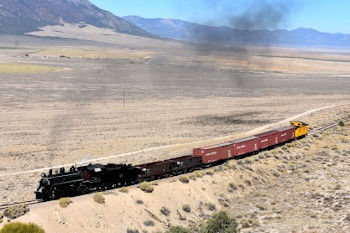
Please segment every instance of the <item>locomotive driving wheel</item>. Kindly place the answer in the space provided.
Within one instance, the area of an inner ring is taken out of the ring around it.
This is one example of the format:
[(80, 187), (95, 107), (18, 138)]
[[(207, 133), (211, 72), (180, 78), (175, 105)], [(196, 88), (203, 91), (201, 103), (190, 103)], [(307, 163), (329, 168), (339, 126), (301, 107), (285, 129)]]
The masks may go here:
[(80, 184), (77, 189), (78, 189), (78, 193), (79, 192), (82, 194), (87, 194), (89, 190), (89, 189), (86, 185), (82, 184)]

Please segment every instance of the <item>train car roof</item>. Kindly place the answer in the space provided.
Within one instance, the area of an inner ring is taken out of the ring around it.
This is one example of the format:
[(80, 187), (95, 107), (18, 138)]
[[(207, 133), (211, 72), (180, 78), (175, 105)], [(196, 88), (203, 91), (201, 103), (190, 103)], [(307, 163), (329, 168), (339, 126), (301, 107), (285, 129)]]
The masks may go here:
[(247, 137), (231, 141), (231, 144), (235, 143), (239, 143), (247, 141), (253, 140), (257, 138), (256, 136), (249, 136), (251, 137)]
[(296, 127), (292, 126), (284, 126), (286, 127), (282, 127), (275, 130), (278, 131), (279, 131), (279, 132), (292, 129)]
[(230, 142), (225, 142), (216, 144), (203, 147), (199, 148), (202, 149), (210, 149), (222, 147), (227, 146), (232, 144), (232, 142), (228, 141)]
[(269, 130), (271, 131), (263, 132), (255, 135), (253, 136), (260, 137), (270, 135), (277, 133), (277, 130)]

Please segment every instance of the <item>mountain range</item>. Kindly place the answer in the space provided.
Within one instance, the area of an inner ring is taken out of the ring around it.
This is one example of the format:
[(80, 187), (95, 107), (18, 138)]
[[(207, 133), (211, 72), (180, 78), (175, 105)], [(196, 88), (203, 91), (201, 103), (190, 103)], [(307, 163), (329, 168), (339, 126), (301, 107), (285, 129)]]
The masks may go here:
[(149, 33), (120, 18), (109, 12), (101, 9), (97, 7), (88, 0), (0, 0), (0, 33), (5, 34), (23, 34), (28, 32), (35, 31), (44, 26), (61, 24), (62, 22), (75, 24), (76, 23), (81, 23), (90, 24), (99, 27), (108, 28), (120, 33), (124, 33), (141, 36), (151, 36)]
[(269, 45), (277, 45), (315, 47), (350, 47), (350, 34), (332, 33), (324, 33), (311, 29), (301, 28), (289, 31), (287, 30), (240, 30), (225, 26), (208, 26), (175, 19), (165, 19), (161, 18), (151, 19), (147, 19), (136, 16), (125, 16), (123, 19), (155, 35), (160, 37), (193, 42), (206, 43), (231, 44), (246, 44)]
[(236, 29), (226, 26), (208, 26), (175, 19), (165, 19), (161, 18), (149, 19), (133, 16), (119, 17), (105, 10), (99, 8), (93, 4), (88, 0), (0, 0), (0, 34), (24, 34), (35, 31), (40, 31), (40, 28), (50, 25), (64, 25), (64, 23), (77, 24), (81, 27), (85, 25), (92, 25), (96, 27), (111, 29), (116, 32), (123, 33), (145, 37), (159, 37), (184, 41), (191, 42), (213, 44), (224, 44), (275, 45), (305, 47), (325, 47), (350, 48), (350, 35), (338, 33), (325, 33), (310, 29), (301, 28), (293, 30), (244, 30)]

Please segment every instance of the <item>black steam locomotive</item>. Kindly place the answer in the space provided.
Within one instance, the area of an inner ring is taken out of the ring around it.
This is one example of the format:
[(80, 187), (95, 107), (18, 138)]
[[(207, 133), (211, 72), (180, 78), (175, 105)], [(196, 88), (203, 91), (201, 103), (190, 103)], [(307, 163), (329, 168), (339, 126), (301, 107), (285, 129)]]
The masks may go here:
[(36, 192), (36, 199), (45, 201), (57, 199), (61, 197), (67, 197), (80, 195), (100, 190), (104, 190), (122, 186), (130, 185), (136, 183), (140, 174), (141, 174), (142, 170), (141, 168), (130, 166), (132, 165), (120, 164), (109, 164), (105, 165), (97, 164), (87, 166), (77, 167), (72, 166), (67, 172), (64, 168), (62, 168), (54, 173), (50, 169), (48, 174), (43, 173)]
[(145, 181), (153, 180), (190, 171), (199, 167), (202, 165), (200, 157), (190, 156), (184, 156), (178, 158), (144, 164), (137, 166), (133, 166), (129, 164), (109, 164), (105, 165), (97, 164), (79, 167), (72, 166), (68, 171), (62, 168), (58, 171), (49, 170), (48, 174), (43, 173), (36, 193), (36, 199), (45, 201), (59, 199), (57, 198), (76, 196), (98, 191), (106, 190), (118, 187), (126, 186)]

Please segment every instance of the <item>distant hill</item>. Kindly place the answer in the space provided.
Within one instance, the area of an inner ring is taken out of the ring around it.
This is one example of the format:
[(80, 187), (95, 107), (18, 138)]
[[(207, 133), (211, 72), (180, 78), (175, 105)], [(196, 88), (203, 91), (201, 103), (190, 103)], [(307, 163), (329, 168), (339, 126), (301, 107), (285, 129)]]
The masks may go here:
[(350, 34), (332, 33), (324, 33), (311, 29), (301, 28), (289, 31), (285, 30), (277, 30), (273, 31), (265, 30), (255, 30), (251, 31), (234, 29), (226, 26), (219, 27), (203, 25), (175, 19), (164, 19), (160, 18), (154, 19), (147, 19), (136, 16), (125, 16), (123, 19), (155, 35), (166, 38), (195, 42), (230, 44), (236, 43), (243, 44), (247, 44), (278, 45), (314, 47), (320, 46), (325, 47), (350, 47)]
[(5, 34), (23, 34), (27, 32), (35, 31), (40, 27), (59, 24), (63, 22), (74, 24), (75, 23), (83, 23), (105, 28), (113, 29), (117, 32), (143, 36), (150, 36), (150, 34), (139, 28), (107, 11), (98, 8), (87, 0), (0, 0), (0, 33)]

